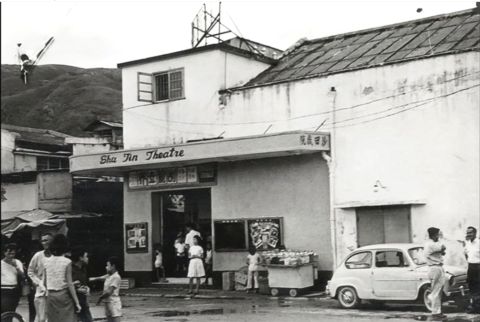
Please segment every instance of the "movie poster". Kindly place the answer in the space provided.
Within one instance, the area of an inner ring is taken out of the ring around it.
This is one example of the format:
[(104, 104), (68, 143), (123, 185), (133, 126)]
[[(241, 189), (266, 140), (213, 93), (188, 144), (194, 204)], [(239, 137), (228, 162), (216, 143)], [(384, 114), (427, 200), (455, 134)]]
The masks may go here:
[(125, 224), (126, 248), (127, 253), (144, 252), (148, 252), (148, 222), (143, 222), (141, 223), (131, 223)]
[(257, 249), (261, 250), (278, 249), (282, 245), (281, 234), (281, 218), (268, 218), (264, 219), (259, 219), (247, 220), (249, 237), (249, 245), (254, 245)]

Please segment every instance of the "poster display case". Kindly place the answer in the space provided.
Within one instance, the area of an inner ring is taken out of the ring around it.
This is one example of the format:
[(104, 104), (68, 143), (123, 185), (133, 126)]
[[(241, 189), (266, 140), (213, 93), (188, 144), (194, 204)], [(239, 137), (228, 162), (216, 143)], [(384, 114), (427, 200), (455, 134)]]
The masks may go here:
[(142, 222), (138, 223), (125, 223), (126, 249), (126, 253), (139, 253), (148, 252), (148, 222)]
[(262, 217), (258, 218), (217, 220), (214, 221), (215, 246), (214, 247), (215, 251), (247, 251), (251, 245), (260, 251), (278, 250), (283, 243), (283, 226), (281, 217)]

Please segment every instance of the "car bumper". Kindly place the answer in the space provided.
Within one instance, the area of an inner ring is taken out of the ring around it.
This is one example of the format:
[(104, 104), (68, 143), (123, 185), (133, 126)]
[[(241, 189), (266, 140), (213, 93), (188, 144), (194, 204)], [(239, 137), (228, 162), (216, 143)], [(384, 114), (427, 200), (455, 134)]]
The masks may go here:
[(331, 290), (331, 283), (332, 282), (328, 281), (326, 287), (325, 292), (328, 297), (332, 297)]
[(460, 288), (453, 290), (449, 290), (445, 292), (445, 295), (448, 297), (463, 297), (467, 296), (468, 292), (468, 289), (464, 289), (463, 286), (460, 286)]

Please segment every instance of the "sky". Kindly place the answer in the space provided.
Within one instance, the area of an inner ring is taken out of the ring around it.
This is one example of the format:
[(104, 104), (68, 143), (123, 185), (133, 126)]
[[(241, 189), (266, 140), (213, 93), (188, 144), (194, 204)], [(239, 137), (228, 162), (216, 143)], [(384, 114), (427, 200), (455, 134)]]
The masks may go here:
[[(45, 1), (14, 1), (1, 2), (1, 64), (17, 64), (17, 43), (21, 43), (26, 50), (37, 51), (49, 37), (54, 36), (55, 41), (38, 64), (58, 64), (89, 68), (115, 68), (120, 63), (187, 49), (191, 48), (192, 22), (204, 3), (214, 16), (218, 13), (218, 2), (193, 1), (154, 1), (132, 2), (109, 1), (97, 2)], [(221, 22), (237, 34), (251, 40), (284, 50), (302, 38), (313, 39), (447, 13), (474, 8), (475, 1), (424, 2), (392, 1), (334, 1), (222, 1)], [(225, 40), (236, 36), (232, 35), (224, 35)], [(417, 13), (417, 8), (422, 8), (421, 12)], [(217, 41), (210, 40), (209, 45)]]

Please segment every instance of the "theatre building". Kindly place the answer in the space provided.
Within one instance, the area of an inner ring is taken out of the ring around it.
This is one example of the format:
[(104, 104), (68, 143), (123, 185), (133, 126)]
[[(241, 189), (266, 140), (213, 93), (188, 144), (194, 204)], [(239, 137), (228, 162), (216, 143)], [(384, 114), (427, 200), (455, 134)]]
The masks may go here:
[[(71, 171), (79, 174), (124, 175), (125, 273), (148, 282), (154, 267), (154, 245), (162, 243), (167, 275), (173, 276), (174, 242), (179, 229), (187, 223), (197, 223), (202, 235), (213, 238), (213, 272), (235, 271), (244, 266), (248, 246), (252, 244), (271, 249), (284, 244), (286, 248), (313, 251), (319, 255), (318, 269), (320, 280), (326, 280), (339, 262), (352, 250), (369, 244), (399, 242), (425, 243), (427, 227), (439, 226), (449, 250), (445, 259), (448, 264), (465, 265), (461, 243), (467, 226), (479, 224), (479, 56), (479, 12), (474, 9), (313, 40), (302, 40), (273, 59), (224, 44), (212, 45), (120, 64), (122, 72), (124, 150), (71, 157)], [(267, 227), (265, 240), (251, 234), (251, 227), (258, 223)]]

